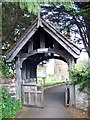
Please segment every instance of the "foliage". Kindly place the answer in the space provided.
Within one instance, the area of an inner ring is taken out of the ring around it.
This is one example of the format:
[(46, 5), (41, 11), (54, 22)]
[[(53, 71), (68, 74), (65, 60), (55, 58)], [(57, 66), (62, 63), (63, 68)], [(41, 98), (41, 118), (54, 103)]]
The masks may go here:
[(36, 15), (31, 12), (32, 13), (28, 12), (28, 10), (25, 6), (24, 9), (21, 9), (20, 7), (20, 3), (18, 2), (3, 2), (2, 5), (2, 51), (3, 49), (2, 53), (3, 52), (2, 54), (6, 53), (5, 52), (5, 50), (9, 49), (21, 36), (24, 32), (31, 24), (36, 17)]
[(0, 70), (3, 78), (10, 78), (14, 77), (14, 74), (12, 70), (11, 70), (9, 65), (7, 64), (9, 63), (6, 63), (3, 57), (0, 57)]
[[(41, 13), (42, 17), (48, 21), (48, 22), (54, 26), (65, 35), (69, 38), (69, 40), (75, 43), (79, 43), (81, 46), (82, 40), (83, 42), (85, 47), (89, 55), (90, 51), (90, 45), (89, 41), (90, 37), (90, 15), (90, 2), (76, 2), (66, 2), (63, 0), (58, 0), (54, 1), (50, 0), (51, 1), (39, 1), (35, 0), (31, 2), (26, 1), (22, 2), (3, 2), (2, 5), (2, 43), (3, 49), (7, 49), (11, 47), (20, 37), (23, 33), (29, 26), (32, 23), (36, 16), (41, 5)], [(71, 36), (73, 33), (73, 37)]]
[(59, 84), (62, 82), (64, 82), (64, 80), (60, 80), (58, 79), (56, 80), (46, 80), (45, 82), (45, 86), (50, 86), (54, 85)]
[[(46, 86), (50, 86), (58, 84), (62, 82), (65, 82), (65, 79), (56, 79), (54, 74), (49, 74), (48, 77), (43, 79), (44, 81), (44, 85)], [(42, 81), (42, 78), (38, 78), (37, 80), (38, 84)]]
[(48, 74), (47, 76), (47, 80), (48, 79), (51, 81), (55, 80), (53, 81), (57, 80), (55, 79), (55, 75), (53, 74)]
[(2, 116), (2, 98), (1, 91), (1, 87), (0, 90), (0, 120), (1, 120)]
[(9, 118), (15, 115), (18, 110), (20, 109), (21, 105), (20, 101), (18, 100), (16, 100), (8, 95), (8, 88), (4, 86), (3, 86), (1, 90), (2, 102), (1, 100), (2, 114), (2, 118)]
[[(80, 88), (79, 89), (81, 92), (85, 87), (90, 86), (90, 62), (82, 62), (77, 64), (73, 69), (69, 69), (69, 70), (71, 77), (72, 80), (69, 82), (74, 85), (80, 84)], [(83, 63), (83, 64), (82, 64)]]
[(45, 6), (43, 7), (42, 5), (42, 9), (41, 13), (44, 19), (45, 19), (57, 29), (64, 34), (64, 35), (68, 37), (70, 41), (74, 43), (79, 45), (81, 47), (86, 49), (88, 54), (89, 56), (90, 54), (90, 49), (89, 51), (90, 47), (90, 2), (84, 3), (86, 2), (81, 3), (81, 2), (77, 2), (78, 5), (80, 3), (80, 6), (77, 6), (75, 2), (74, 5), (71, 1), (71, 4), (67, 2), (65, 3), (66, 2), (61, 2), (59, 3), (53, 4), (55, 3), (48, 5), (50, 6)]
[(69, 8), (67, 7), (72, 7), (73, 5), (73, 3), (69, 1), (68, 2), (64, 2), (64, 0), (56, 0), (56, 2), (52, 0), (48, 1), (48, 0), (43, 1), (45, 0), (41, 1), (34, 0), (33, 2), (26, 2), (28, 1), (24, 2), (20, 2), (20, 6), (22, 10), (23, 9), (26, 7), (27, 8), (29, 12), (31, 12), (35, 14), (37, 14), (39, 9), (40, 9), (40, 7), (44, 5), (48, 5), (48, 6), (52, 4), (54, 5), (58, 3), (64, 4), (65, 6), (65, 7)]
[[(84, 21), (83, 26), (83, 27), (82, 29), (80, 26), (82, 26), (82, 25), (79, 24), (79, 27), (81, 36), (85, 47), (87, 52), (90, 58), (90, 1), (86, 2), (74, 2), (75, 6), (76, 4), (78, 9), (79, 8), (78, 12), (74, 14), (76, 14), (76, 16), (82, 16)], [(82, 24), (82, 21), (79, 22)]]

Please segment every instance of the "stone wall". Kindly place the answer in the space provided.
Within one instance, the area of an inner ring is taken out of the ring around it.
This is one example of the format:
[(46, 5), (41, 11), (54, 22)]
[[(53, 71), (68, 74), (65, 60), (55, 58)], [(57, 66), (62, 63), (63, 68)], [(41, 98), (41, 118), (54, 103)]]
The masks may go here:
[(54, 59), (54, 74), (55, 74), (57, 78), (65, 79), (69, 77), (68, 68), (67, 62), (66, 64), (65, 62), (60, 60)]
[(75, 88), (75, 100), (76, 108), (85, 110), (86, 112), (88, 108), (88, 96), (87, 92), (84, 92), (88, 90), (86, 88), (81, 92), (78, 90), (79, 86), (80, 85), (76, 85)]

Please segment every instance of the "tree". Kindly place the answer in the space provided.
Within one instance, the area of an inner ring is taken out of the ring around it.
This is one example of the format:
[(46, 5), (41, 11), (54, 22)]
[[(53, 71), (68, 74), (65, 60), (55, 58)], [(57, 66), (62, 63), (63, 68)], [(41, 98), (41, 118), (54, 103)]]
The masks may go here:
[[(49, 6), (45, 6), (45, 4), (42, 10), (42, 14), (44, 17), (46, 19), (54, 26), (69, 38), (70, 40), (71, 41), (75, 43), (80, 43), (80, 45), (83, 41), (84, 46), (87, 51), (89, 56), (90, 56), (90, 24), (89, 26), (90, 22), (89, 23), (90, 19), (90, 7), (89, 9), (90, 5), (90, 2), (86, 3), (82, 3), (80, 4), (79, 2), (77, 3), (79, 6), (79, 4), (82, 6), (86, 6), (81, 8), (77, 6), (76, 7), (76, 3), (72, 4), (74, 3), (67, 3), (65, 6), (65, 3), (61, 3), (51, 4)], [(71, 37), (72, 35), (73, 34), (74, 37)], [(74, 39), (71, 39), (72, 38)]]
[[(27, 2), (15, 2), (17, 3), (9, 2), (11, 3), (6, 2), (8, 3), (3, 3), (2, 8), (3, 8), (2, 11), (3, 19), (2, 26), (3, 38), (2, 43), (3, 49), (7, 49), (11, 47), (10, 46), (16, 42), (22, 34), (28, 27), (35, 18), (37, 14), (37, 9), (41, 7), (41, 13), (42, 17), (46, 19), (49, 22), (70, 39), (70, 41), (74, 42), (75, 43), (80, 43), (81, 45), (82, 39), (84, 44), (84, 45), (89, 55), (89, 45), (90, 47), (89, 38), (89, 23), (87, 19), (84, 19), (83, 13), (88, 15), (90, 9), (87, 10), (87, 7), (82, 10), (78, 8), (80, 7), (79, 3), (74, 3), (79, 5), (75, 7), (73, 3), (71, 2), (56, 2), (58, 3), (51, 2), (47, 4), (44, 3), (46, 2), (41, 3), (37, 2), (25, 3)], [(73, 34), (74, 38), (72, 39), (71, 35)], [(83, 3), (84, 4), (87, 6), (87, 4)]]
[[(75, 2), (75, 3), (78, 7), (79, 9), (80, 7), (80, 13), (83, 17), (86, 29), (85, 32), (82, 32), (82, 37), (84, 44), (85, 42), (85, 47), (88, 53), (88, 54), (90, 58), (90, 1), (88, 2)], [(87, 43), (86, 41), (87, 39)], [(85, 36), (86, 36), (86, 37), (85, 38)]]
[(3, 53), (4, 55), (4, 50), (6, 50), (10, 48), (20, 37), (23, 33), (30, 25), (36, 17), (36, 14), (32, 13), (32, 12), (30, 13), (25, 5), (24, 8), (20, 7), (20, 3), (18, 2), (3, 2), (2, 5), (2, 45)]

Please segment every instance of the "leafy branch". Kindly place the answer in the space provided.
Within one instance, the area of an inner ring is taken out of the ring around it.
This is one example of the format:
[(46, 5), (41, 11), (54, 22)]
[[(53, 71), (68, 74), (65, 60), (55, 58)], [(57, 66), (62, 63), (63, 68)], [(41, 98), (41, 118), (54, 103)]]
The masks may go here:
[[(71, 81), (69, 82), (74, 85), (80, 84), (80, 88), (79, 88), (80, 91), (84, 90), (84, 88), (90, 86), (90, 64), (87, 61), (86, 64), (83, 64), (83, 66), (81, 66), (79, 65), (80, 67), (78, 68), (78, 67), (75, 67), (73, 69), (69, 69), (69, 72), (71, 77)], [(81, 67), (81, 68), (80, 68)]]

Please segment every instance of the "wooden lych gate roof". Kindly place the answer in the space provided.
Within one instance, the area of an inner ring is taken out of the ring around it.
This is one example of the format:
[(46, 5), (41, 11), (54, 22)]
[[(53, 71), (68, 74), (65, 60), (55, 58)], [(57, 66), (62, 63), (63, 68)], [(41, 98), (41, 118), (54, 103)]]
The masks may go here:
[(79, 48), (74, 44), (67, 39), (67, 37), (65, 37), (62, 33), (57, 30), (50, 24), (45, 21), (46, 20), (41, 17), (38, 17), (27, 30), (21, 37), (14, 45), (10, 50), (6, 52), (5, 57), (6, 55), (6, 60), (7, 62), (11, 62), (17, 55), (26, 44), (35, 33), (36, 33), (39, 28), (41, 28), (47, 33), (57, 42), (62, 46), (63, 46), (64, 49), (72, 56), (76, 59), (79, 57), (81, 50), (80, 48)]

